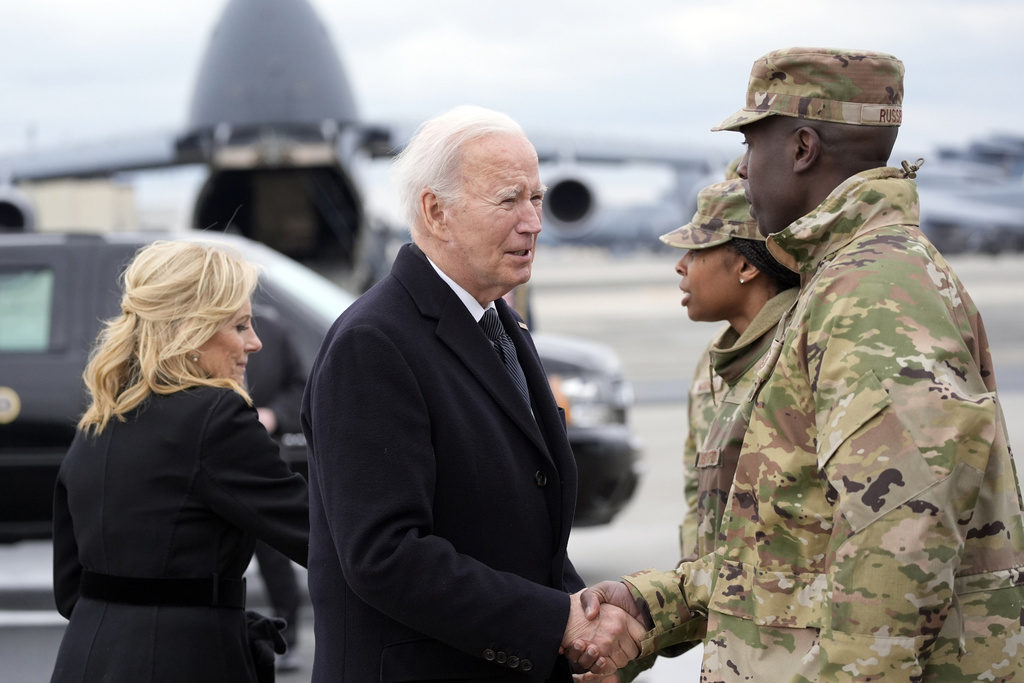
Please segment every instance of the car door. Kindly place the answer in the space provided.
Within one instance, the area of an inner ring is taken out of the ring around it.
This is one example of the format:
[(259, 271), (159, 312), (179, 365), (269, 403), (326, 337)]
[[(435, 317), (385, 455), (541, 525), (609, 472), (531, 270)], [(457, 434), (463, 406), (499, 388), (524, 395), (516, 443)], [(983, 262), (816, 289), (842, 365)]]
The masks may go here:
[(65, 239), (18, 235), (27, 239), (3, 241), (0, 251), (0, 539), (48, 536), (54, 474), (74, 433), (73, 417), (79, 413), (82, 402), (81, 375), (86, 353), (80, 341), (81, 315), (91, 295), (81, 281), (88, 276)]

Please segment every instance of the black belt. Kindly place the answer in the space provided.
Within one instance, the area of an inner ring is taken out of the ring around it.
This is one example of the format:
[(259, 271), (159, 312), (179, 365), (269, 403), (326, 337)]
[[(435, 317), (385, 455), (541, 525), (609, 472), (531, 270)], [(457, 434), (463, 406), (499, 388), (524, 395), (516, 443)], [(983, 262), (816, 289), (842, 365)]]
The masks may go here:
[(222, 578), (215, 575), (203, 578), (149, 578), (116, 576), (83, 570), (80, 582), (80, 594), (84, 597), (111, 602), (139, 605), (154, 605), (241, 608), (245, 606), (246, 589), (245, 578), (237, 579)]

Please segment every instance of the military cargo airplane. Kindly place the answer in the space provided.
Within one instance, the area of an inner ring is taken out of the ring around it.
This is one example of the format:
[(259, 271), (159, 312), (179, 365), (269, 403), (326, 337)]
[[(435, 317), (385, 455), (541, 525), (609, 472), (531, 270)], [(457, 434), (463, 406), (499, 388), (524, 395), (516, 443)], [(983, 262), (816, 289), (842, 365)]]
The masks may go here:
[[(390, 266), (385, 243), (403, 229), (380, 221), (368, 210), (354, 166), (359, 160), (391, 156), (406, 137), (393, 127), (361, 122), (349, 79), (329, 34), (308, 0), (229, 0), (217, 22), (200, 65), (187, 122), (180, 134), (0, 157), (0, 169), (17, 185), (51, 180), (112, 177), (118, 174), (188, 165), (204, 165), (208, 172), (192, 208), (191, 227), (239, 233), (331, 274), (356, 291), (374, 282)], [(630, 226), (645, 224), (642, 215), (616, 216), (599, 211), (598, 191), (578, 169), (585, 163), (664, 162), (676, 177), (674, 185), (686, 191), (713, 168), (707, 157), (692, 150), (622, 144), (569, 142), (564, 138), (534, 139), (549, 188), (545, 209), (546, 239), (607, 241), (638, 238)], [(0, 230), (24, 229), (32, 223), (30, 202), (10, 182), (0, 190)], [(693, 210), (673, 194), (660, 205), (671, 217), (661, 217), (645, 237), (657, 245), (656, 236), (690, 217)]]
[(103, 177), (117, 173), (203, 163), (210, 170), (193, 209), (193, 226), (239, 232), (300, 260), (327, 258), (348, 266), (360, 280), (368, 278), (366, 223), (361, 195), (348, 170), (355, 154), (387, 152), (387, 132), (359, 122), (349, 81), (327, 32), (307, 0), (230, 0), (219, 19), (202, 60), (186, 126), (178, 136), (139, 139), (0, 159), (0, 165), (14, 182)]

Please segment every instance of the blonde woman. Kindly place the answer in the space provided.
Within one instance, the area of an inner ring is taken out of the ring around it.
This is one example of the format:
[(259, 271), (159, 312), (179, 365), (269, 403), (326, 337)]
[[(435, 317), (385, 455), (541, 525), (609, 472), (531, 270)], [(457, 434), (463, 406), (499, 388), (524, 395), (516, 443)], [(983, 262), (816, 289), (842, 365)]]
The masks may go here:
[[(258, 681), (273, 677), (273, 653), (265, 648), (255, 660), (249, 646), (243, 575), (259, 538), (305, 566), (308, 547), (308, 501), (305, 480), (290, 471), (258, 417), (243, 384), (247, 357), (262, 347), (252, 327), (250, 298), (259, 280), (256, 267), (220, 246), (183, 242), (156, 242), (140, 250), (123, 277), (122, 314), (106, 322), (84, 376), (91, 401), (59, 472), (54, 499), (54, 588), (57, 608), (69, 621), (57, 658), (52, 681)], [(265, 636), (278, 636), (261, 621)]]

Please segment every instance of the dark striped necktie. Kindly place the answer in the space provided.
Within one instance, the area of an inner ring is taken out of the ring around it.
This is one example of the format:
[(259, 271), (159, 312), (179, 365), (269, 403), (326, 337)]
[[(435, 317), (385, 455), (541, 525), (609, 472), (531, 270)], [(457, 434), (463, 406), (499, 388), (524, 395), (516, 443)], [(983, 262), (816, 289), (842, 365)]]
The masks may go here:
[(497, 311), (493, 308), (488, 308), (479, 322), (501, 359), (525, 402), (530, 405), (529, 392), (524, 374), (518, 361), (514, 345), (511, 339), (502, 327)]

